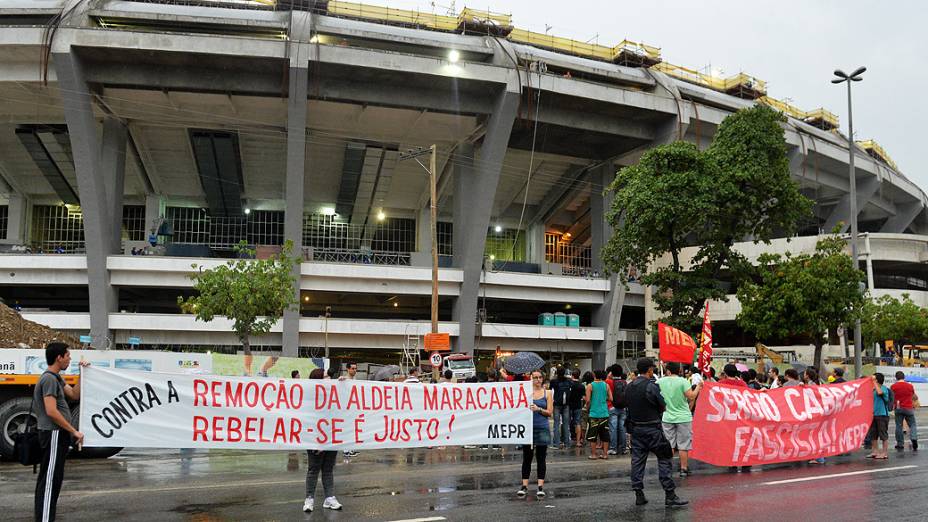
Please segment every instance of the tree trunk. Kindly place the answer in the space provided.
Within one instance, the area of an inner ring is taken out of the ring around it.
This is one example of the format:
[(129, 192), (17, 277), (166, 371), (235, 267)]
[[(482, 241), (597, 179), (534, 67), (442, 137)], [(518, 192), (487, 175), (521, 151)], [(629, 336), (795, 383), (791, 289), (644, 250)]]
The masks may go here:
[(817, 336), (815, 340), (814, 360), (813, 364), (817, 371), (821, 373), (823, 370), (822, 364), (823, 346), (823, 342), (821, 337)]
[(245, 356), (251, 356), (250, 344), (249, 335), (246, 334), (239, 337), (243, 347), (243, 351)]

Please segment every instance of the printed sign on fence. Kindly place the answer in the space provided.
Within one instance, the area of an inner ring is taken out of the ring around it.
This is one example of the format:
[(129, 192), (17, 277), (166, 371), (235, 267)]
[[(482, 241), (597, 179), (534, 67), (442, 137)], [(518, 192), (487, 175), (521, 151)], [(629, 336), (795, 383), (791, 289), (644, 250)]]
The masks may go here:
[(181, 448), (298, 449), (364, 449), (474, 444), (532, 444), (531, 384), (527, 382), (434, 385), (345, 380), (274, 379), (174, 374), (88, 367), (82, 370), (80, 425), (85, 437), (84, 446)]
[(870, 379), (860, 379), (851, 382), (831, 385), (783, 387), (767, 391), (759, 391), (707, 382), (698, 397), (693, 419), (693, 450), (690, 457), (719, 466), (755, 465), (811, 459), (836, 455), (855, 450), (861, 446), (871, 423), (873, 408), (873, 389)]

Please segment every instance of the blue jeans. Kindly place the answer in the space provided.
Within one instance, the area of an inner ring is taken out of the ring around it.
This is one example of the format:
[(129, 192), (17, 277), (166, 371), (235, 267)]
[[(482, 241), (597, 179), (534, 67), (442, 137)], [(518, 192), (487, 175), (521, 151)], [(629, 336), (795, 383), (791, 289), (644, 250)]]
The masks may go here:
[(610, 445), (609, 449), (620, 453), (625, 451), (626, 447), (626, 439), (625, 420), (627, 412), (626, 408), (610, 408), (609, 413), (610, 441)]
[(917, 422), (913, 410), (905, 410), (897, 408), (895, 411), (895, 429), (896, 447), (903, 447), (904, 445), (903, 420), (905, 420), (909, 428), (909, 437), (911, 441), (917, 441)]
[(553, 444), (557, 446), (562, 443), (568, 446), (571, 442), (571, 436), (570, 432), (571, 422), (571, 413), (570, 408), (566, 405), (555, 405), (553, 416), (554, 421), (553, 430)]

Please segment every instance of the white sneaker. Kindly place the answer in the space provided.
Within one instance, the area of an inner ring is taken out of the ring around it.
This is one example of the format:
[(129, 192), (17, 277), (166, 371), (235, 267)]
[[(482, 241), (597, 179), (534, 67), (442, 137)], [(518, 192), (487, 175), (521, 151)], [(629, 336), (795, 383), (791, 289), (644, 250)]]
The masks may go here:
[(314, 507), (314, 499), (311, 497), (307, 497), (304, 502), (303, 508), (303, 511), (308, 513), (313, 511)]
[(323, 508), (328, 509), (337, 510), (341, 510), (342, 506), (334, 496), (325, 498), (323, 505)]

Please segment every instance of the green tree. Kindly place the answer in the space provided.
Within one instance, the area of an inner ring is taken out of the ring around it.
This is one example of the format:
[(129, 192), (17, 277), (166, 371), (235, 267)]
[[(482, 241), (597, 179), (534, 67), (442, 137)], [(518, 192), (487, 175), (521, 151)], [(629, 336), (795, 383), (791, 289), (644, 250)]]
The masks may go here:
[(862, 336), (866, 346), (871, 346), (875, 343), (882, 343), (887, 340), (891, 340), (904, 344), (920, 344), (928, 339), (928, 309), (923, 308), (914, 303), (908, 294), (902, 294), (902, 301), (886, 294), (875, 300), (868, 300), (862, 308), (861, 319)]
[(756, 280), (742, 284), (736, 292), (742, 308), (736, 320), (745, 330), (752, 332), (759, 338), (784, 338), (797, 335), (810, 337), (815, 346), (814, 365), (821, 369), (823, 336), (828, 330), (853, 322), (866, 302), (860, 286), (866, 275), (854, 266), (850, 257), (844, 252), (845, 242), (837, 236), (829, 236), (817, 242), (815, 253), (795, 255), (764, 254), (759, 257)]
[(284, 311), (297, 303), (295, 295), (293, 269), (299, 258), (291, 257), (292, 241), (285, 243), (280, 253), (265, 259), (254, 259), (255, 251), (248, 248), (244, 241), (235, 249), (239, 257), (214, 268), (206, 269), (196, 264), (191, 265), (197, 272), (191, 275), (197, 295), (184, 298), (178, 296), (178, 303), (184, 312), (196, 314), (196, 319), (206, 322), (212, 321), (217, 316), (223, 316), (233, 321), (233, 330), (239, 338), (246, 356), (251, 356), (250, 336), (267, 333), (281, 317)]
[[(659, 287), (655, 299), (658, 309), (670, 316), (669, 323), (685, 328), (692, 326), (684, 323), (684, 318), (693, 315), (693, 310), (684, 308), (691, 301), (713, 295), (714, 281), (696, 285), (692, 276), (685, 273), (687, 267), (680, 257), (681, 249), (694, 245), (704, 226), (704, 216), (708, 214), (714, 201), (711, 197), (715, 172), (705, 156), (693, 144), (678, 142), (653, 148), (644, 154), (638, 164), (622, 169), (609, 189), (616, 192), (613, 204), (606, 217), (617, 229), (603, 249), (602, 256), (609, 269), (624, 277), (628, 266), (654, 267), (665, 255), (669, 255), (669, 263), (643, 272), (642, 283)], [(692, 299), (680, 299), (687, 295)]]
[[(629, 266), (636, 266), (643, 275), (641, 283), (656, 286), (655, 305), (668, 323), (695, 333), (701, 323), (699, 314), (706, 299), (725, 299), (727, 291), (717, 280), (727, 273), (737, 284), (751, 269), (750, 263), (732, 247), (736, 241), (750, 240), (767, 242), (774, 237), (794, 234), (799, 222), (811, 212), (811, 201), (802, 196), (790, 175), (781, 114), (765, 106), (759, 105), (733, 113), (722, 122), (709, 148), (702, 153), (692, 145), (680, 142), (655, 148), (644, 154), (639, 164), (622, 169), (607, 190), (614, 192), (613, 204), (606, 217), (615, 231), (601, 253), (606, 267), (624, 280)], [(681, 260), (681, 249), (699, 246), (691, 260)]]

